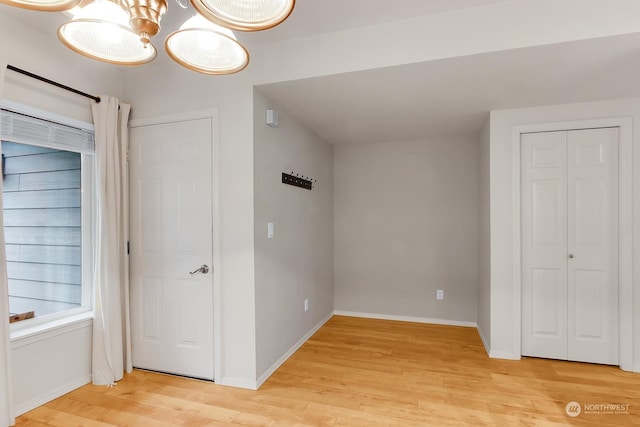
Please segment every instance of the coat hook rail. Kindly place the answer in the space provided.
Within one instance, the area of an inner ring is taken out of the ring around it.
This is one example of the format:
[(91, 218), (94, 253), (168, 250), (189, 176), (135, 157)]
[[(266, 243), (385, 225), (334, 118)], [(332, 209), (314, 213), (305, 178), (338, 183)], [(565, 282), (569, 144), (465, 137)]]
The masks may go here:
[(317, 180), (303, 175), (298, 174), (291, 171), (291, 173), (287, 173), (283, 172), (282, 175), (282, 183), (302, 188), (309, 190), (312, 190)]

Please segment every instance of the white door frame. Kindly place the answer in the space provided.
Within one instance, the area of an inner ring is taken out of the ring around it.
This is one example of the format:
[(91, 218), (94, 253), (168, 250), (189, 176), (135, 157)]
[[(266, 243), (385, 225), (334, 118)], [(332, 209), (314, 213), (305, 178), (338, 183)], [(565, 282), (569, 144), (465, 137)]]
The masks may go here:
[(212, 178), (212, 201), (213, 205), (211, 222), (212, 226), (211, 234), (213, 250), (213, 312), (214, 376), (214, 381), (218, 381), (222, 372), (222, 348), (223, 342), (222, 329), (221, 266), (220, 212), (219, 169), (219, 130), (218, 109), (214, 108), (145, 118), (129, 120), (129, 128), (164, 124), (176, 122), (203, 119), (210, 119), (211, 127), (212, 148), (211, 152)]
[(522, 353), (521, 346), (522, 299), (521, 290), (521, 169), (521, 134), (525, 133), (551, 131), (561, 131), (609, 127), (616, 127), (620, 128), (619, 155), (619, 244), (619, 352), (621, 369), (633, 372), (633, 307), (632, 290), (633, 286), (632, 275), (633, 271), (632, 244), (632, 166), (632, 128), (633, 120), (629, 117), (611, 118), (547, 123), (513, 126), (512, 131), (512, 196), (513, 240), (512, 244), (513, 260), (513, 355), (519, 358)]

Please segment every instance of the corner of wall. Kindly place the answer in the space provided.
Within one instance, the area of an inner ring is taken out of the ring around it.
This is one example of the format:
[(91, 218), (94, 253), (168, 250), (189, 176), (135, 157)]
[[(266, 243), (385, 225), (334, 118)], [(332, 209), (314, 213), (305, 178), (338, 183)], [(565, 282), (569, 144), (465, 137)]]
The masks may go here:
[(482, 342), (486, 352), (489, 355), (491, 355), (490, 343), (485, 334), (481, 325), (479, 323), (477, 326), (477, 330)]
[(256, 385), (256, 389), (260, 387), (268, 380), (270, 376), (274, 374), (278, 368), (292, 356), (299, 348), (303, 346), (305, 342), (309, 340), (321, 327), (333, 317), (334, 313), (331, 312), (315, 326), (308, 332), (274, 363), (267, 371), (258, 378)]
[[(318, 329), (333, 314), (333, 147), (310, 130), (282, 107), (271, 101), (254, 88), (253, 105), (254, 232), (253, 237), (255, 287), (256, 375), (257, 388)], [(311, 190), (283, 184), (280, 179), (281, 174), (289, 171), (314, 178), (316, 182)], [(265, 110), (275, 110), (279, 116), (279, 124), (273, 127), (266, 124)]]
[(477, 307), (478, 330), (486, 350), (490, 355), (491, 339), (491, 223), (490, 196), (491, 192), (490, 185), (490, 128), (491, 122), (489, 114), (479, 136), (478, 171), (478, 289)]

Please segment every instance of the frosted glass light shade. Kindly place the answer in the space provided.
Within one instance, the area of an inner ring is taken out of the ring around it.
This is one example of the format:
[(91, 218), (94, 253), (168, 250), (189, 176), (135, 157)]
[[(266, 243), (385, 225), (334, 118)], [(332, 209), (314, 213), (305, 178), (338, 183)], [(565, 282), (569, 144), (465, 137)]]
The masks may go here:
[(145, 48), (138, 35), (130, 28), (128, 23), (129, 19), (128, 15), (121, 7), (110, 1), (97, 0), (79, 10), (72, 20), (62, 25), (58, 30), (58, 37), (67, 47), (87, 57), (109, 63), (124, 65), (139, 65), (152, 61), (157, 55), (155, 47), (149, 43)]
[(80, 4), (81, 0), (0, 0), (0, 3), (25, 9), (44, 11), (63, 11), (68, 10)]
[(249, 55), (247, 51), (236, 39), (234, 35), (230, 30), (221, 27), (207, 20), (200, 15), (196, 15), (184, 23), (180, 29), (170, 34), (165, 41), (165, 48), (169, 56), (180, 65), (197, 72), (214, 75), (231, 74), (241, 71), (248, 65)]
[(234, 30), (247, 31), (257, 31), (271, 28), (283, 22), (292, 13), (296, 0), (190, 0), (194, 7), (198, 12), (211, 21), (217, 24)]

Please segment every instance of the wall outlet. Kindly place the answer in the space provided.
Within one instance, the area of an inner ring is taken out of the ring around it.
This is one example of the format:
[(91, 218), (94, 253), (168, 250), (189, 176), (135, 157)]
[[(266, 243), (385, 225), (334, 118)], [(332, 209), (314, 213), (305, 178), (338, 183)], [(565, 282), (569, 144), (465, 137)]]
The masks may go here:
[(269, 222), (267, 225), (267, 238), (269, 239), (273, 239), (274, 237), (274, 224), (273, 222)]
[(439, 290), (441, 289), (437, 290), (436, 295), (437, 300), (444, 300), (444, 290)]
[(309, 309), (309, 301), (310, 300), (306, 299), (304, 301), (304, 310), (306, 313)]

